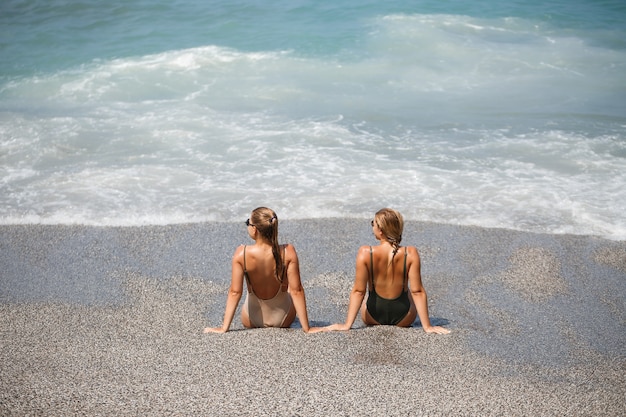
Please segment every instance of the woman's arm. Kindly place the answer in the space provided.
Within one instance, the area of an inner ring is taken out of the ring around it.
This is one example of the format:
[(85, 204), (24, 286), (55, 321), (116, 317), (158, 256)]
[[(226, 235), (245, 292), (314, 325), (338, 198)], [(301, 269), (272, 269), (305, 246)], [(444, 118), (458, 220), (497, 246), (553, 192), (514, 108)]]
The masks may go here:
[(446, 334), (451, 332), (449, 330), (439, 326), (432, 326), (429, 319), (427, 294), (422, 284), (421, 277), (421, 263), (418, 251), (415, 247), (408, 247), (409, 251), (408, 273), (409, 277), (409, 284), (410, 292), (416, 308), (418, 316), (424, 330), (428, 333)]
[(347, 314), (345, 322), (331, 325), (326, 327), (325, 330), (332, 331), (340, 330), (341, 331), (349, 330), (355, 321), (363, 302), (367, 288), (368, 275), (369, 246), (362, 246), (357, 254), (356, 263), (355, 281), (350, 294)]
[(232, 259), (232, 264), (231, 283), (228, 293), (222, 327), (212, 328), (208, 327), (204, 329), (204, 333), (214, 332), (215, 333), (224, 333), (228, 331), (233, 320), (240, 300), (243, 292), (243, 246), (241, 246), (236, 249)]
[(299, 266), (299, 262), (296, 250), (292, 245), (287, 244), (285, 253), (287, 264), (287, 275), (289, 292), (293, 302), (296, 312), (296, 314), (304, 331), (308, 333), (310, 329), (307, 312), (305, 293), (301, 281)]

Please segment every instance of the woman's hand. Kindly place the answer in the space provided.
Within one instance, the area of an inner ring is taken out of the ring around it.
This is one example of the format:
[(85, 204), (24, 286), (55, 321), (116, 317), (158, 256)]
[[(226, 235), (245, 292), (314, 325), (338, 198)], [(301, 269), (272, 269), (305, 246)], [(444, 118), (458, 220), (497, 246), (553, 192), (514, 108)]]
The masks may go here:
[(349, 326), (344, 323), (337, 323), (322, 328), (321, 330), (326, 332), (329, 331), (347, 331), (351, 329), (351, 326)]
[(220, 327), (208, 327), (203, 330), (203, 333), (224, 333), (227, 331)]
[(309, 329), (304, 332), (307, 333), (316, 333), (324, 331), (324, 328), (322, 327), (310, 327)]
[(425, 326), (424, 330), (426, 333), (445, 334), (449, 334), (451, 331), (447, 329), (440, 326), (431, 326), (427, 328)]

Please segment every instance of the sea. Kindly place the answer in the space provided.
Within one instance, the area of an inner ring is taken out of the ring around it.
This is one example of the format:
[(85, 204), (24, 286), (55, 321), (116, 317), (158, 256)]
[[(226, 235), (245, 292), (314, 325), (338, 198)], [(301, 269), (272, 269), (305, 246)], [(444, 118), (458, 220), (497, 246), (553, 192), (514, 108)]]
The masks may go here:
[(244, 221), (256, 206), (275, 208), (280, 219), (369, 218), (381, 207), (397, 208), (407, 220), (519, 230), (537, 233), (589, 235), (626, 241), (626, 3), (622, 0), (427, 1), (317, 0), (3, 0), (0, 4), (0, 224), (128, 226)]

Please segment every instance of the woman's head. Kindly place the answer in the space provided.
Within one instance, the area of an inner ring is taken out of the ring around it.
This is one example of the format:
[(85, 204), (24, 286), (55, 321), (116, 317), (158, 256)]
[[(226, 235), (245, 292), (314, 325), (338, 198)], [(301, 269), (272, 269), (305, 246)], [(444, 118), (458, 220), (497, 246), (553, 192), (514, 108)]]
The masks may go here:
[(278, 219), (276, 213), (272, 210), (266, 207), (258, 207), (252, 211), (250, 218), (250, 226), (255, 227), (260, 236), (271, 244), (276, 268), (276, 277), (282, 282), (284, 275), (284, 266), (278, 241)]
[(267, 207), (258, 207), (252, 211), (250, 218), (250, 224), (254, 226), (263, 238), (271, 242), (275, 239), (277, 239), (278, 231), (278, 220), (275, 212)]
[(382, 234), (394, 249), (394, 254), (398, 249), (402, 239), (403, 227), (404, 223), (402, 215), (396, 210), (389, 208), (383, 208), (376, 213), (374, 219), (374, 224), (378, 227)]

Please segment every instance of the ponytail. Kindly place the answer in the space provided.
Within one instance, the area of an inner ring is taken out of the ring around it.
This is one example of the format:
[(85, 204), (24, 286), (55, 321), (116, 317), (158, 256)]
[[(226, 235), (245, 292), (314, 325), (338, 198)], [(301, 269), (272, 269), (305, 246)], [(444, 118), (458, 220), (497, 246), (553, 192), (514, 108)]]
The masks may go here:
[(278, 240), (278, 220), (276, 214), (274, 213), (273, 217), (270, 218), (271, 236), (272, 252), (274, 257), (275, 263), (276, 278), (282, 283), (284, 278), (285, 272), (284, 270), (285, 268), (284, 264), (280, 250), (280, 246)]
[(280, 250), (280, 246), (278, 242), (278, 219), (276, 213), (272, 210), (265, 207), (260, 207), (252, 211), (251, 220), (259, 232), (265, 239), (271, 243), (273, 256), (275, 261), (275, 274), (277, 280), (282, 283), (285, 275), (285, 267)]

